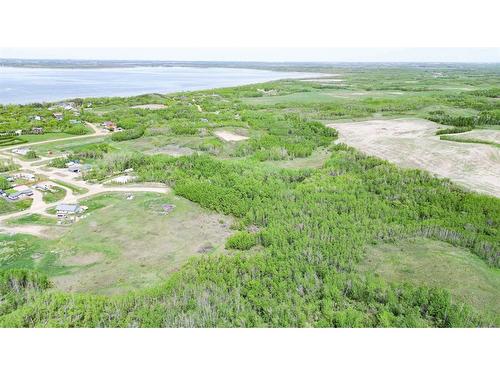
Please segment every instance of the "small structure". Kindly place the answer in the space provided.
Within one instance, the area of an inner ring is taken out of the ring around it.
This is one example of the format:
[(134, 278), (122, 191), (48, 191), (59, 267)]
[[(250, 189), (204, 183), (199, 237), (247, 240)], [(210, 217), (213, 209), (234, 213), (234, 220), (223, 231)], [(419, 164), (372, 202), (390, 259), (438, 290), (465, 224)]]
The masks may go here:
[(29, 148), (15, 148), (14, 150), (13, 148), (11, 152), (22, 156), (26, 156), (31, 149)]
[(119, 128), (118, 127), (114, 122), (110, 121), (106, 121), (101, 124), (102, 127), (111, 132), (115, 131)]
[(82, 166), (80, 164), (76, 163), (73, 163), (68, 166), (68, 171), (74, 173), (78, 173), (82, 170)]
[(57, 119), (56, 120), (60, 121), (63, 120), (63, 114), (58, 112), (54, 113), (53, 112), (53, 116)]
[(91, 170), (91, 166), (86, 164), (83, 165), (78, 163), (71, 162), (67, 164), (68, 165), (68, 171), (73, 173), (77, 173)]
[(68, 123), (73, 124), (78, 124), (82, 122), (80, 121), (75, 119), (72, 119), (68, 121), (70, 122)]
[(50, 186), (47, 184), (37, 184), (33, 186), (36, 189), (42, 191), (50, 191), (52, 190)]
[(21, 136), (23, 132), (23, 130), (19, 129), (15, 131), (15, 135), (17, 136)]
[(77, 204), (60, 204), (56, 206), (57, 217), (60, 218), (65, 218), (72, 215), (75, 215), (82, 212), (83, 211), (81, 207)]
[(44, 133), (44, 129), (41, 127), (36, 127), (32, 128), (32, 133), (35, 134), (42, 134)]
[(29, 189), (28, 189), (26, 190), (25, 190), (13, 193), (8, 196), (8, 198), (12, 200), (16, 200), (23, 197), (27, 196), (31, 196), (33, 195), (33, 191)]

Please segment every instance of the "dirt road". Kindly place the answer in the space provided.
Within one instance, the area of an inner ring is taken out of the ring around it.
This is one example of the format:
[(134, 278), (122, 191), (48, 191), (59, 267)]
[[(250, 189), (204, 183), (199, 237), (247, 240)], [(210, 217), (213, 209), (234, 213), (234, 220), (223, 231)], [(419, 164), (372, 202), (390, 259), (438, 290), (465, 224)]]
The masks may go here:
[[(46, 212), (49, 209), (55, 207), (61, 203), (76, 203), (80, 200), (98, 194), (109, 192), (148, 192), (167, 193), (170, 189), (165, 186), (142, 186), (138, 185), (118, 186), (109, 186), (101, 184), (92, 184), (82, 180), (79, 174), (53, 168), (48, 168), (45, 163), (40, 163), (40, 160), (32, 161), (27, 161), (22, 159), (16, 154), (10, 152), (15, 147), (11, 147), (0, 150), (0, 159), (5, 158), (14, 159), (15, 163), (19, 165), (21, 171), (45, 176), (48, 184), (57, 186), (67, 191), (64, 199), (58, 202), (49, 204), (44, 202), (42, 198), (42, 193), (33, 188), (32, 205), (28, 210), (0, 215), (0, 232), (15, 233), (42, 234), (44, 226), (31, 225), (12, 227), (5, 224), (7, 220), (30, 214), (38, 214), (49, 216)], [(96, 132), (90, 135), (70, 137), (65, 139), (66, 141), (70, 140), (79, 139), (83, 137), (101, 136), (107, 132), (96, 127), (93, 124), (87, 123)], [(75, 195), (72, 190), (67, 187), (52, 181), (57, 180), (87, 190), (84, 194)], [(61, 139), (57, 139), (31, 143), (26, 146), (61, 141)], [(15, 190), (23, 190), (29, 188), (26, 186), (18, 186)], [(43, 161), (49, 161), (51, 158), (44, 158)]]
[(379, 157), (404, 167), (424, 169), (438, 176), (448, 178), (465, 187), (478, 192), (500, 197), (500, 150), (493, 146), (478, 144), (461, 143), (441, 140), (435, 135), (438, 125), (429, 121), (418, 119), (399, 119), (395, 120), (377, 120), (349, 123), (338, 123), (326, 125), (339, 130), (339, 141), (354, 147), (367, 154)]

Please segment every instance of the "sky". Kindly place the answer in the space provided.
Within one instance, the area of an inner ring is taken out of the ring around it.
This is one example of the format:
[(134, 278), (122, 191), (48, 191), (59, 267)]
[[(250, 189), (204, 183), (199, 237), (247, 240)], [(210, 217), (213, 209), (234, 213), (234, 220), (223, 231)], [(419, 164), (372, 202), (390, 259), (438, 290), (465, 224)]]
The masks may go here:
[(43, 59), (55, 59), (138, 60), (196, 61), (255, 61), (278, 62), (288, 61), (295, 62), (466, 62), (470, 63), (479, 62), (500, 62), (500, 48), (278, 48), (219, 48), (121, 48), (0, 48), (0, 58)]
[(24, 0), (2, 2), (0, 29), (0, 58), (33, 58), (203, 60), (312, 61), (437, 61), (500, 62), (500, 33), (497, 26), (500, 2), (491, 0), (418, 0), (250, 0), (191, 0), (175, 1), (153, 0), (87, 0), (83, 3), (64, 0)]

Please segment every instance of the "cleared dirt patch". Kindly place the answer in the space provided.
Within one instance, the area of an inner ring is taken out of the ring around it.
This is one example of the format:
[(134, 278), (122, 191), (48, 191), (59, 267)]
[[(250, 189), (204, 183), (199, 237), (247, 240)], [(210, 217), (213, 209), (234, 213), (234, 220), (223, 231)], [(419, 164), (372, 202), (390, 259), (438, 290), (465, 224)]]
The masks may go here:
[(488, 142), (492, 142), (500, 144), (500, 131), (498, 130), (476, 129), (478, 130), (473, 130), (468, 132), (456, 134), (447, 135), (451, 138), (477, 140)]
[(105, 256), (101, 253), (90, 253), (86, 254), (80, 254), (68, 257), (67, 257), (61, 261), (61, 264), (68, 266), (77, 266), (88, 265), (96, 263), (101, 261), (104, 257)]
[(158, 110), (167, 108), (165, 105), (161, 104), (145, 104), (143, 105), (139, 105), (133, 106), (130, 108), (135, 109), (143, 109), (154, 110)]
[(194, 152), (195, 151), (190, 148), (176, 145), (165, 145), (167, 146), (160, 147), (145, 153), (152, 154), (164, 154), (176, 157), (190, 155), (194, 153)]
[(478, 192), (500, 197), (500, 150), (492, 146), (480, 144), (474, 144), (443, 141), (434, 135), (438, 127), (437, 123), (419, 119), (397, 119), (395, 120), (377, 120), (348, 123), (339, 123), (326, 125), (339, 130), (339, 140), (368, 154), (382, 158), (399, 165), (403, 167), (424, 169), (438, 176), (448, 178), (467, 188)]
[(249, 139), (249, 137), (243, 136), (232, 132), (226, 131), (215, 131), (214, 134), (221, 139), (225, 141), (243, 141)]

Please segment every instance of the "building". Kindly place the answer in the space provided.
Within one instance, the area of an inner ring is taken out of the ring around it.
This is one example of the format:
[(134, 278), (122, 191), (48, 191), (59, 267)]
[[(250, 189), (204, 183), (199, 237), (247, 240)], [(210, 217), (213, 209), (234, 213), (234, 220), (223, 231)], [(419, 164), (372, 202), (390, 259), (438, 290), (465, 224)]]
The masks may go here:
[(68, 167), (68, 171), (74, 173), (78, 173), (82, 170), (82, 166), (80, 164), (74, 163)]
[(11, 152), (19, 155), (26, 156), (29, 151), (31, 151), (31, 149), (29, 148), (15, 148), (14, 150), (13, 148)]
[(35, 134), (43, 134), (44, 132), (43, 128), (41, 127), (36, 127), (32, 128), (32, 133)]
[(23, 197), (28, 196), (32, 196), (33, 194), (32, 190), (28, 189), (26, 190), (25, 190), (10, 194), (8, 197), (8, 198), (12, 200), (16, 200)]
[(54, 113), (53, 112), (53, 116), (57, 119), (56, 120), (60, 121), (63, 120), (63, 114), (58, 112)]
[(15, 135), (17, 136), (21, 136), (23, 132), (23, 130), (19, 129), (15, 131)]
[(82, 122), (80, 121), (75, 119), (72, 119), (68, 121), (70, 122), (68, 123), (73, 124), (78, 124)]
[(33, 186), (36, 189), (42, 191), (50, 191), (51, 189), (51, 187), (47, 184), (37, 184)]
[(111, 132), (116, 131), (118, 127), (117, 126), (114, 122), (110, 121), (106, 121), (101, 124), (102, 127)]
[(75, 215), (82, 212), (82, 208), (77, 204), (60, 204), (56, 206), (57, 217), (60, 218), (65, 218), (71, 215)]
[(85, 171), (89, 171), (91, 168), (91, 166), (86, 164), (83, 165), (78, 163), (73, 163), (71, 164), (67, 163), (69, 164), (68, 169), (68, 171), (73, 173), (77, 173)]

